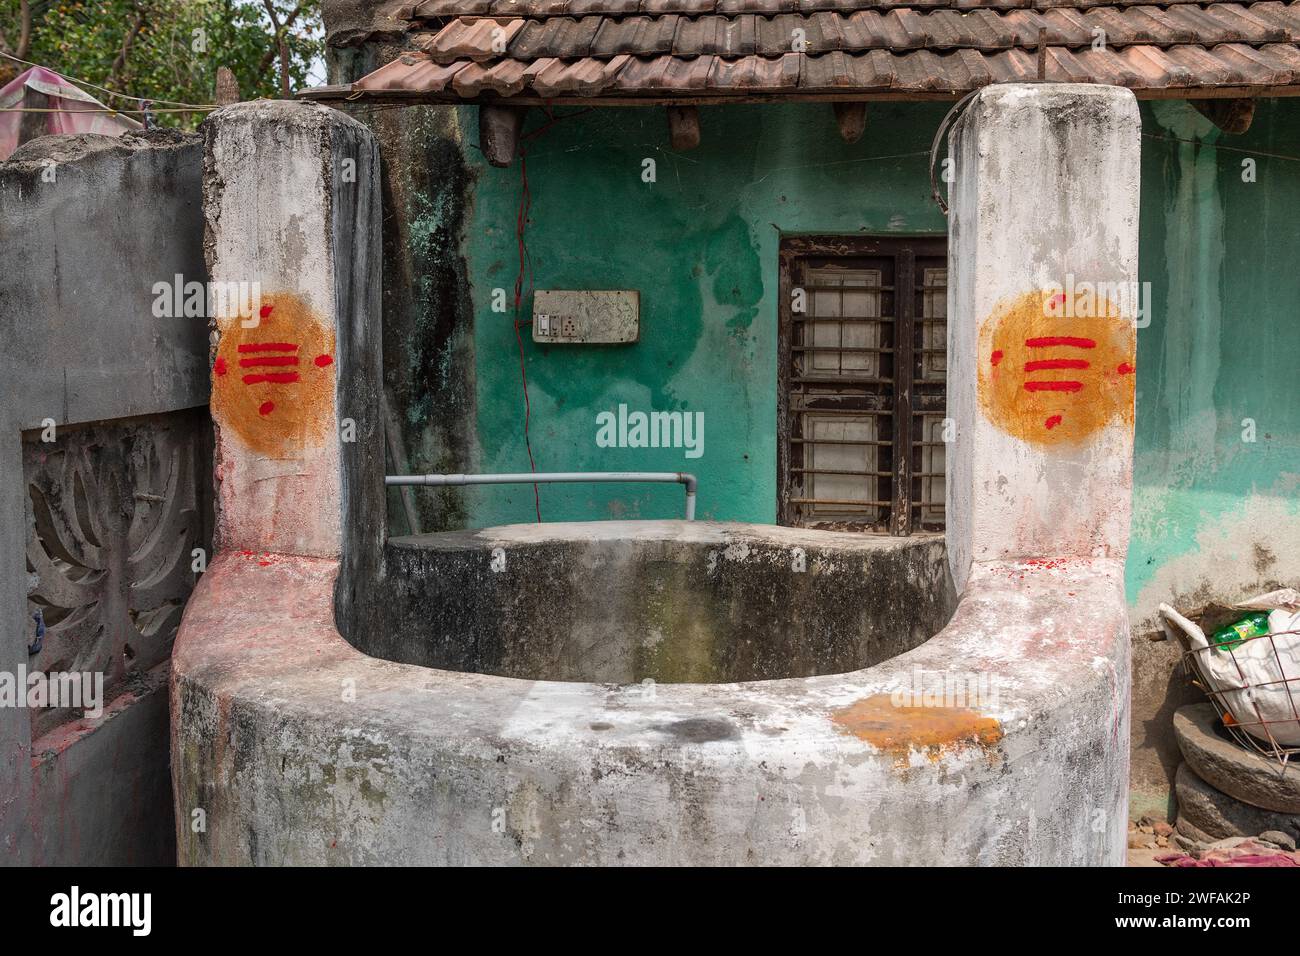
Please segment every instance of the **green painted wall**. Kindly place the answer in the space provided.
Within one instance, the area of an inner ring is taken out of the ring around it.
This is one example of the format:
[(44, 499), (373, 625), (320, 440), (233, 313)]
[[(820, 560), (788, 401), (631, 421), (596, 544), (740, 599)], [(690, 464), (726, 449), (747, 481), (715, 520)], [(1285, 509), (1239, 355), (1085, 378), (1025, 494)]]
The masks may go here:
[[(926, 152), (946, 106), (888, 106), (873, 107), (867, 134), (854, 146), (843, 143), (827, 105), (756, 105), (702, 109), (702, 146), (680, 155), (669, 150), (664, 110), (628, 108), (600, 110), (558, 122), (528, 144), (527, 175), (533, 203), (526, 238), (537, 288), (632, 289), (641, 291), (641, 342), (630, 346), (535, 346), (523, 327), (533, 447), (538, 470), (689, 470), (700, 478), (699, 517), (760, 522), (775, 521), (777, 248), (781, 232), (943, 233), (946, 221), (929, 199)], [(519, 361), (511, 314), (492, 312), (491, 290), (502, 287), (511, 301), (519, 260), (515, 230), (522, 185), (520, 167), (492, 169), (473, 150), (480, 172), (464, 239), (474, 296), (479, 466), (484, 471), (527, 471)], [(683, 498), (680, 487), (630, 485), (542, 486), (542, 516), (547, 520), (681, 517)], [(606, 449), (596, 447), (596, 415), (624, 403), (632, 410), (704, 412), (704, 455), (688, 460), (680, 449)], [(469, 491), (465, 503), (474, 526), (534, 520), (532, 486)], [(476, 142), (475, 112), (463, 110), (462, 131), (467, 142)], [(643, 159), (656, 161), (656, 182), (643, 182)], [(534, 110), (529, 129), (545, 123)]]
[[(1151, 282), (1155, 308), (1151, 326), (1140, 331), (1133, 534), (1127, 570), (1128, 594), (1136, 623), (1150, 623), (1161, 600), (1192, 608), (1212, 597), (1231, 598), (1283, 584), (1300, 586), (1300, 318), (1300, 108), (1296, 100), (1262, 100), (1247, 135), (1224, 136), (1185, 102), (1154, 103), (1145, 108), (1140, 252), (1142, 278)], [(1243, 182), (1244, 160), (1254, 161), (1255, 182)], [(1254, 421), (1254, 442), (1243, 440), (1246, 418)]]
[[(925, 153), (946, 106), (901, 104), (873, 106), (866, 136), (853, 147), (841, 142), (826, 105), (794, 104), (705, 108), (702, 147), (680, 155), (669, 150), (662, 109), (602, 109), (556, 123), (528, 145), (527, 174), (533, 202), (526, 240), (537, 288), (636, 288), (642, 295), (642, 342), (629, 347), (538, 347), (522, 329), (538, 470), (691, 470), (699, 475), (701, 517), (770, 522), (775, 514), (775, 367), (777, 255), (779, 232), (936, 233), (947, 225), (929, 198)], [(1151, 284), (1153, 321), (1139, 333), (1138, 408), (1133, 534), (1127, 584), (1136, 622), (1148, 625), (1160, 600), (1186, 604), (1300, 579), (1300, 374), (1300, 223), (1300, 160), (1300, 132), (1300, 103), (1262, 100), (1253, 128), (1246, 136), (1222, 136), (1184, 102), (1144, 104), (1141, 273)], [(512, 297), (518, 262), (515, 226), (521, 191), (520, 167), (491, 169), (470, 149), (477, 177), (463, 242), (473, 294), (479, 470), (527, 471), (518, 350), (509, 314), (491, 311), (494, 287)], [(601, 449), (596, 446), (596, 415), (621, 403), (636, 409), (703, 411), (705, 420), (704, 456), (690, 461), (678, 449)], [(682, 508), (680, 489), (636, 486), (551, 486), (541, 488), (542, 517), (548, 520), (676, 517)], [(472, 526), (533, 520), (532, 488), (471, 489), (464, 501)], [(461, 110), (461, 137), (477, 142), (474, 111)], [(1242, 182), (1242, 159), (1255, 159), (1256, 182)], [(642, 161), (657, 162), (657, 182), (642, 182)], [(1241, 440), (1246, 418), (1255, 420), (1255, 442)]]

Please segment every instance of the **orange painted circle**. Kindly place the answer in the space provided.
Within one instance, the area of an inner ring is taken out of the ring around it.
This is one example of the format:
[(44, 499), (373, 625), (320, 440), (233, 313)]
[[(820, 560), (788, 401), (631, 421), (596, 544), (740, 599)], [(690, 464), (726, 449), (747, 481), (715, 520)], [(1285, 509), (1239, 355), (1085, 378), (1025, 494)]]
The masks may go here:
[(335, 387), (333, 330), (324, 325), (299, 297), (287, 292), (263, 297), (255, 326), (250, 312), (222, 322), (222, 334), (213, 370), (212, 411), (217, 425), (232, 431), (252, 450), (269, 457), (290, 457), (310, 445), (321, 444), (328, 429)]
[(978, 391), (984, 415), (1000, 429), (1031, 444), (1052, 445), (1083, 441), (1114, 421), (1133, 422), (1136, 333), (1131, 317), (1111, 313), (1111, 302), (1099, 296), (1095, 302), (1066, 303), (1064, 294), (1050, 290), (1027, 293), (1001, 303), (980, 327), (978, 362)]

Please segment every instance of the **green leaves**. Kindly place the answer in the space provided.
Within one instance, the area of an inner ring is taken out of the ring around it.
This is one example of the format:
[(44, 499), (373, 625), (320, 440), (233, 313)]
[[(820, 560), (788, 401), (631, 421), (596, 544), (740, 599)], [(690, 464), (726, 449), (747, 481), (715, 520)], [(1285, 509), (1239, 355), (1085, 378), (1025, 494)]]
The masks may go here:
[[(165, 102), (202, 105), (213, 103), (217, 68), (228, 66), (238, 79), (241, 99), (281, 96), (280, 57), (268, 6), (259, 0), (36, 0), (30, 4), (33, 20), (31, 49), (26, 58), (71, 77), (99, 85), (124, 94), (153, 99), (159, 124), (193, 128), (206, 113), (195, 111), (169, 112), (177, 108)], [(320, 62), (324, 47), (319, 0), (269, 0), (281, 25), (289, 63), (289, 87), (293, 92), (308, 85), (308, 71)], [(12, 51), (21, 18), (21, 0), (0, 0), (0, 30)], [(140, 104), (91, 89), (91, 93), (111, 106), (137, 111)], [(0, 74), (6, 80), (16, 74), (10, 69)]]

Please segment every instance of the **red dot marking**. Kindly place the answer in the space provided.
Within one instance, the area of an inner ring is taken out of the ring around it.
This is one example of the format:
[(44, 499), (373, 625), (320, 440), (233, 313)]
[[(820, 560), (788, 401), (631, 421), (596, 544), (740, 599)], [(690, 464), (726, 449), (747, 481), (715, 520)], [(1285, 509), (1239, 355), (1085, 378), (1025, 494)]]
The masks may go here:
[(314, 361), (317, 366), (323, 368), (332, 364), (333, 360), (331, 356), (327, 354), (321, 354), (316, 357)]
[(225, 375), (227, 371), (227, 367), (224, 358), (219, 356), (216, 360), (214, 366), (214, 372), (218, 375)]
[(269, 317), (273, 309), (273, 305), (265, 305), (260, 308), (260, 318), (265, 319)]
[(265, 401), (259, 408), (259, 413), (264, 416), (270, 414), (274, 409), (274, 403), (270, 401)]
[(1045, 423), (1045, 427), (1049, 430), (1059, 425), (1062, 421), (1062, 416), (1058, 414), (1059, 415), (1054, 415), (1048, 418)]
[(1002, 350), (995, 350), (991, 356), (991, 363), (993, 366), (997, 366), (1003, 358), (1004, 354)]
[(1134, 365), (1127, 363), (1121, 363), (1118, 367), (1118, 372), (1121, 374), (1132, 374), (1135, 370)]

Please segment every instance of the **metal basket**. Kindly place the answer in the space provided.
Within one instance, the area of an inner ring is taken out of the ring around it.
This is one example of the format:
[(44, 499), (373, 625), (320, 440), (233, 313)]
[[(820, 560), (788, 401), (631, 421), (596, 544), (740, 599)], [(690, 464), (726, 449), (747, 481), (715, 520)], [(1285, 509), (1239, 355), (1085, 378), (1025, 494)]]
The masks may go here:
[[(1287, 630), (1248, 638), (1233, 647), (1211, 643), (1205, 648), (1189, 647), (1188, 635), (1165, 622), (1166, 629), (1175, 632), (1184, 650), (1182, 658), (1191, 678), (1191, 682), (1209, 697), (1224, 727), (1240, 745), (1279, 762), (1284, 768), (1291, 757), (1300, 754), (1300, 746), (1286, 746), (1278, 742), (1271, 729), (1273, 725), (1295, 723), (1300, 726), (1300, 677), (1287, 677), (1276, 643), (1277, 637), (1300, 635), (1300, 630)], [(1268, 641), (1273, 658), (1276, 663), (1279, 680), (1250, 683), (1236, 652), (1248, 642)], [(1204, 664), (1205, 654), (1225, 654), (1230, 655), (1240, 680), (1241, 685), (1216, 691)], [(1292, 716), (1268, 719), (1261, 713), (1254, 690), (1284, 685)], [(1232, 712), (1223, 698), (1227, 693), (1243, 693), (1250, 701), (1257, 719), (1252, 721), (1240, 721)]]

